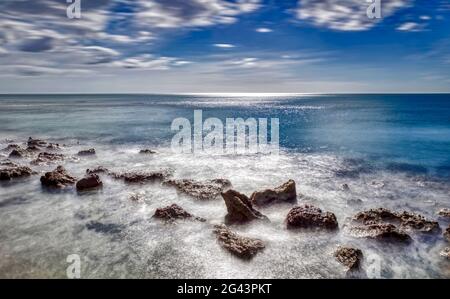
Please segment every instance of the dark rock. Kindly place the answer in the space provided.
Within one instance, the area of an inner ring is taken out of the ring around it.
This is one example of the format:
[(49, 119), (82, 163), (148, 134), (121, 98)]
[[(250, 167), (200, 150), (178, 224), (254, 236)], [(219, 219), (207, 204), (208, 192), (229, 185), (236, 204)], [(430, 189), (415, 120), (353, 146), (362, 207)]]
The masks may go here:
[(85, 177), (77, 182), (76, 185), (76, 187), (78, 191), (82, 191), (91, 189), (100, 188), (104, 185), (97, 174), (90, 174)]
[(449, 259), (450, 259), (450, 247), (446, 247), (445, 249), (440, 252), (440, 254), (441, 256), (446, 258)]
[(333, 213), (329, 212), (324, 212), (320, 209), (311, 205), (306, 205), (302, 206), (292, 208), (287, 216), (286, 221), (288, 229), (306, 228), (321, 228), (326, 229), (333, 230), (338, 228), (338, 223), (336, 217)]
[(149, 182), (162, 181), (167, 178), (170, 174), (170, 172), (168, 171), (158, 171), (154, 172), (134, 172), (118, 173), (108, 173), (111, 175), (115, 178), (118, 179), (122, 179), (127, 183), (144, 183)]
[(443, 235), (444, 235), (444, 236), (447, 240), (448, 241), (450, 242), (450, 224), (446, 229)]
[(95, 149), (92, 148), (87, 150), (82, 150), (78, 152), (78, 156), (84, 156), (95, 155), (96, 153)]
[(391, 224), (381, 223), (368, 224), (368, 225), (352, 227), (350, 231), (353, 236), (358, 237), (374, 239), (382, 241), (389, 241), (404, 242), (409, 243), (411, 240), (410, 236), (404, 232), (398, 229), (395, 225)]
[(142, 151), (141, 149), (139, 153), (142, 154), (156, 154), (157, 152), (153, 150), (147, 149), (143, 149)]
[(446, 208), (442, 208), (444, 209), (440, 209), (438, 212), (438, 215), (443, 218), (447, 218), (450, 219), (450, 209)]
[(1, 150), (3, 151), (7, 151), (7, 152), (11, 151), (15, 149), (20, 149), (21, 147), (17, 144), (10, 144), (5, 148)]
[(207, 220), (199, 217), (196, 217), (189, 213), (179, 206), (175, 204), (171, 204), (173, 205), (156, 209), (155, 213), (154, 213), (153, 217), (161, 219), (170, 222), (172, 222), (178, 219), (194, 219), (199, 221), (204, 222)]
[(335, 258), (336, 256), (337, 261), (344, 265), (344, 266), (348, 267), (349, 270), (355, 270), (360, 268), (360, 262), (363, 256), (362, 252), (360, 249), (348, 247), (343, 247), (339, 246), (337, 250), (334, 253)]
[(176, 188), (180, 192), (201, 200), (216, 199), (221, 193), (231, 186), (231, 181), (224, 179), (215, 179), (207, 181), (198, 181), (186, 179), (180, 180), (168, 180), (164, 182), (165, 185), (172, 186)]
[(61, 149), (59, 144), (51, 143), (49, 143), (46, 148), (50, 150), (59, 150)]
[(10, 180), (17, 178), (21, 178), (30, 176), (35, 173), (28, 167), (16, 166), (12, 167), (9, 167), (0, 169), (0, 179), (1, 181)]
[(23, 149), (19, 148), (12, 150), (10, 154), (9, 153), (9, 158), (21, 158), (25, 157), (29, 155), (29, 152)]
[(64, 160), (64, 155), (60, 154), (50, 153), (45, 152), (41, 152), (35, 160), (31, 161), (31, 164), (38, 165), (36, 164), (47, 163), (51, 163), (58, 162)]
[(30, 136), (27, 142), (27, 145), (30, 146), (34, 146), (43, 147), (47, 145), (47, 142), (44, 141), (39, 139), (34, 139), (31, 137)]
[(221, 194), (226, 204), (228, 213), (225, 217), (225, 224), (243, 223), (248, 222), (254, 220), (264, 220), (268, 221), (268, 218), (253, 208), (250, 199), (245, 195), (238, 192), (234, 190), (229, 190)]
[(30, 146), (29, 145), (26, 149), (26, 151), (31, 152), (39, 152), (40, 150), (40, 148), (34, 145)]
[(397, 215), (399, 216), (401, 222), (401, 226), (405, 228), (410, 228), (421, 231), (422, 232), (432, 232), (439, 231), (440, 229), (438, 222), (434, 221), (428, 220), (424, 217), (421, 215), (404, 211), (405, 212), (403, 212)]
[(296, 187), (294, 180), (289, 180), (289, 181), (278, 187), (274, 189), (267, 189), (263, 191), (253, 193), (250, 198), (252, 203), (257, 206), (261, 206), (273, 203), (288, 202), (296, 202), (297, 198)]
[(224, 248), (236, 256), (240, 258), (246, 259), (250, 259), (256, 255), (259, 251), (265, 248), (264, 244), (261, 240), (240, 236), (233, 232), (228, 228), (224, 225), (216, 225), (214, 228), (214, 233), (216, 234), (219, 244)]
[(0, 161), (0, 166), (13, 167), (18, 167), (19, 165), (7, 159), (7, 160)]
[(70, 185), (71, 185), (75, 184), (76, 180), (76, 178), (72, 176), (69, 175), (66, 170), (62, 166), (58, 166), (54, 171), (45, 173), (45, 175), (41, 177), (40, 181), (41, 181), (42, 185), (46, 187), (57, 188), (64, 188)]
[(106, 224), (96, 221), (91, 221), (85, 225), (88, 230), (92, 230), (98, 233), (111, 234), (116, 234), (121, 232), (125, 227), (124, 225), (116, 224), (112, 223), (108, 224)]
[(345, 191), (350, 191), (349, 185), (347, 184), (343, 184), (342, 186), (342, 190)]
[(108, 169), (103, 167), (104, 166), (99, 166), (93, 169), (88, 169), (86, 170), (86, 174), (92, 174), (105, 173), (109, 173), (109, 170)]

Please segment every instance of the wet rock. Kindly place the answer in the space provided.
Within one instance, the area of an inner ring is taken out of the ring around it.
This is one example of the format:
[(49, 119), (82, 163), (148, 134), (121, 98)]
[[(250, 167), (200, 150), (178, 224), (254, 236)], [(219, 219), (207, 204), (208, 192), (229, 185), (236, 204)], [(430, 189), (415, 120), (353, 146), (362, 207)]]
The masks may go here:
[(18, 167), (19, 165), (7, 159), (6, 160), (0, 161), (0, 166), (11, 167)]
[(114, 173), (110, 173), (114, 178), (118, 179), (122, 179), (127, 183), (144, 183), (149, 182), (162, 181), (167, 178), (170, 174), (170, 173), (171, 172), (162, 170), (163, 171), (147, 172), (136, 172)]
[(126, 227), (123, 225), (111, 223), (110, 224), (106, 224), (96, 221), (91, 221), (86, 224), (86, 228), (89, 230), (92, 230), (98, 233), (111, 234), (116, 234), (121, 232)]
[(188, 195), (197, 199), (203, 200), (214, 199), (218, 197), (221, 193), (231, 186), (231, 181), (224, 179), (216, 179), (205, 181), (198, 181), (187, 179), (183, 179), (181, 180), (168, 180), (164, 182), (165, 185), (174, 187), (180, 192)]
[(260, 240), (247, 237), (240, 236), (233, 232), (227, 227), (224, 225), (216, 225), (214, 228), (214, 233), (216, 234), (219, 244), (234, 255), (240, 258), (245, 259), (250, 259), (256, 255), (259, 251), (264, 249), (265, 247), (264, 243)]
[(341, 187), (343, 191), (350, 191), (350, 188), (348, 184), (343, 184)]
[(446, 247), (445, 249), (440, 252), (440, 255), (445, 258), (450, 259), (450, 247)]
[(68, 174), (64, 167), (62, 166), (58, 166), (54, 171), (45, 173), (45, 175), (41, 177), (40, 181), (42, 185), (46, 187), (57, 188), (64, 188), (71, 185), (75, 184), (76, 180), (76, 178)]
[(29, 147), (32, 146), (43, 147), (47, 145), (47, 142), (39, 139), (34, 139), (31, 137), (30, 136), (27, 142), (27, 144)]
[(438, 212), (438, 215), (443, 218), (447, 218), (450, 219), (450, 209), (446, 208), (442, 208), (444, 209), (440, 209)]
[(86, 150), (82, 150), (78, 152), (78, 156), (86, 156), (95, 155), (96, 153), (95, 149), (93, 148)]
[(27, 152), (39, 152), (40, 150), (40, 148), (36, 146), (32, 145), (34, 146), (28, 146), (26, 149)]
[(97, 174), (90, 174), (85, 177), (77, 182), (76, 185), (76, 189), (79, 191), (83, 191), (93, 189), (100, 188), (104, 185)]
[(334, 253), (335, 258), (336, 256), (337, 261), (344, 265), (344, 266), (348, 267), (349, 270), (355, 270), (359, 268), (360, 267), (360, 263), (363, 256), (362, 252), (361, 250), (356, 248), (339, 246), (337, 250)]
[(0, 171), (0, 181), (8, 181), (13, 179), (26, 177), (30, 176), (35, 173), (28, 167), (18, 166), (14, 166), (12, 167), (1, 168)]
[(51, 143), (49, 143), (46, 148), (50, 150), (59, 150), (61, 149), (59, 144)]
[(234, 190), (229, 190), (221, 194), (226, 204), (228, 213), (225, 217), (225, 224), (243, 223), (248, 222), (254, 220), (264, 220), (268, 221), (268, 218), (252, 207), (251, 200), (245, 195), (238, 192)]
[(41, 152), (35, 160), (31, 161), (31, 164), (36, 165), (43, 163), (51, 163), (58, 162), (64, 160), (64, 155), (60, 154), (51, 153), (45, 152)]
[(444, 235), (444, 236), (447, 240), (448, 241), (450, 242), (450, 224), (446, 229), (443, 235)]
[(88, 169), (86, 170), (86, 174), (92, 174), (105, 173), (109, 173), (109, 170), (106, 168), (102, 166), (99, 166), (93, 169)]
[(172, 222), (179, 219), (192, 219), (204, 222), (207, 220), (200, 217), (193, 216), (193, 215), (189, 213), (179, 206), (175, 204), (171, 204), (173, 205), (156, 209), (156, 210), (153, 216), (154, 218), (158, 218), (169, 222)]
[(25, 157), (29, 155), (29, 152), (23, 149), (19, 148), (12, 150), (10, 154), (9, 153), (9, 158), (21, 158)]
[(289, 181), (274, 189), (267, 189), (263, 191), (253, 193), (250, 198), (252, 203), (257, 206), (261, 206), (270, 204), (274, 203), (291, 202), (296, 202), (297, 198), (296, 187), (294, 180), (289, 180)]
[(2, 149), (2, 151), (9, 152), (15, 149), (20, 149), (21, 147), (17, 144), (9, 144), (6, 148)]
[(310, 205), (302, 205), (304, 206), (295, 207), (291, 209), (287, 216), (286, 221), (288, 229), (309, 228), (321, 228), (331, 230), (338, 229), (338, 223), (336, 217), (333, 213), (329, 212), (324, 212), (320, 209), (314, 206)]
[(157, 152), (153, 150), (149, 149), (142, 149), (144, 150), (140, 150), (139, 153), (142, 154), (156, 154)]
[(439, 230), (439, 226), (438, 222), (428, 220), (421, 215), (404, 211), (402, 213), (394, 212), (384, 208), (380, 208), (376, 209), (370, 209), (370, 210), (361, 212), (355, 215), (354, 220), (361, 222), (364, 224), (370, 224), (382, 222), (392, 222), (396, 224), (399, 224), (402, 228), (413, 229), (423, 232), (430, 232)]
[(408, 243), (411, 241), (411, 237), (403, 231), (399, 230), (396, 226), (392, 224), (382, 223), (375, 223), (362, 226), (356, 226), (351, 228), (350, 232), (353, 236), (357, 237), (374, 239), (382, 241), (386, 241), (403, 242)]

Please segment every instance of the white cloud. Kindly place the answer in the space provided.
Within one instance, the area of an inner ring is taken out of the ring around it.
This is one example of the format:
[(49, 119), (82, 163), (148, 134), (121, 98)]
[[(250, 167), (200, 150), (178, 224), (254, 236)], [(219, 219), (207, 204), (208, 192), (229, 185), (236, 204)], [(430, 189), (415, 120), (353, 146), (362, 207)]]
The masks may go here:
[(232, 44), (219, 43), (217, 44), (213, 44), (214, 47), (223, 48), (233, 48), (236, 46)]
[(258, 28), (257, 27), (256, 32), (263, 33), (268, 33), (273, 32), (273, 30), (268, 28), (260, 27), (262, 28)]
[(311, 23), (317, 26), (329, 28), (334, 30), (347, 31), (355, 31), (368, 30), (387, 17), (394, 14), (400, 9), (406, 7), (410, 4), (410, 0), (394, 0), (382, 1), (382, 19), (370, 19), (367, 15), (367, 10), (370, 4), (362, 0), (325, 0), (321, 1), (313, 0), (300, 0), (298, 9), (296, 11), (297, 18)]
[(415, 32), (422, 31), (424, 28), (425, 27), (424, 24), (420, 24), (415, 22), (406, 22), (397, 27), (397, 30), (402, 31), (408, 31)]

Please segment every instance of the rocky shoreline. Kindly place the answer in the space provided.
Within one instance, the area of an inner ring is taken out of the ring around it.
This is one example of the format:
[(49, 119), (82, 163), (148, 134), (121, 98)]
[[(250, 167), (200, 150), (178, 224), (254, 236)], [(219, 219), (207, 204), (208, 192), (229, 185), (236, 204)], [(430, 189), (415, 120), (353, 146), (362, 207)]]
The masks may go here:
[[(264, 250), (270, 243), (263, 239), (247, 237), (236, 233), (234, 229), (244, 224), (249, 225), (255, 221), (270, 222), (270, 218), (264, 214), (264, 209), (273, 205), (290, 206), (285, 212), (284, 228), (294, 233), (301, 231), (324, 231), (332, 234), (342, 229), (349, 237), (360, 238), (393, 244), (398, 246), (420, 241), (415, 234), (441, 235), (446, 242), (450, 242), (450, 225), (442, 230), (438, 221), (426, 218), (422, 215), (408, 211), (392, 211), (382, 207), (375, 209), (363, 210), (357, 213), (350, 219), (339, 219), (333, 212), (309, 203), (298, 202), (303, 196), (297, 193), (296, 182), (292, 179), (272, 189), (257, 190), (248, 196), (234, 189), (231, 181), (226, 178), (219, 178), (202, 181), (187, 179), (174, 179), (172, 169), (149, 172), (114, 172), (102, 166), (86, 169), (84, 177), (78, 178), (69, 173), (61, 164), (76, 157), (64, 155), (64, 149), (68, 146), (30, 137), (27, 141), (20, 143), (11, 143), (1, 150), (7, 157), (0, 161), (0, 181), (19, 181), (40, 174), (32, 168), (39, 165), (54, 165), (56, 169), (41, 174), (40, 181), (43, 188), (60, 190), (74, 188), (78, 193), (89, 192), (108, 187), (103, 181), (104, 176), (138, 186), (142, 184), (159, 184), (175, 190), (199, 202), (222, 199), (227, 212), (222, 224), (212, 224), (206, 219), (191, 214), (176, 203), (156, 209), (152, 218), (162, 220), (161, 225), (176, 224), (183, 221), (195, 221), (206, 223), (220, 246), (238, 258), (249, 260)], [(358, 270), (363, 262), (364, 252), (350, 244), (340, 244), (332, 255), (349, 271)], [(450, 221), (450, 209), (441, 207), (436, 212), (436, 217), (442, 221)], [(88, 159), (98, 152), (93, 148), (77, 152), (76, 158)], [(450, 259), (450, 247), (446, 247), (439, 253), (443, 258)], [(145, 155), (157, 155), (156, 150), (144, 149), (136, 154)], [(348, 191), (350, 186), (344, 185), (343, 190)]]

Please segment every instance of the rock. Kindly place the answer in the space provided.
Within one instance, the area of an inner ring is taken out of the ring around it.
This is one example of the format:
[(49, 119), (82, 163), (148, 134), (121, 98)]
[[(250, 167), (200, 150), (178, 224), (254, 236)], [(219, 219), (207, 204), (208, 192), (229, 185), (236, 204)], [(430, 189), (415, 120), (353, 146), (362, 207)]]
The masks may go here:
[(168, 180), (164, 182), (165, 185), (172, 186), (176, 188), (180, 192), (188, 195), (197, 199), (203, 200), (214, 199), (218, 197), (221, 193), (231, 186), (231, 181), (224, 179), (215, 179), (207, 181), (198, 181), (186, 179), (180, 180)]
[(60, 154), (50, 153), (45, 152), (41, 152), (35, 160), (31, 161), (31, 164), (38, 165), (36, 164), (47, 163), (51, 163), (64, 160), (64, 155)]
[(0, 162), (0, 166), (13, 167), (18, 167), (19, 165), (13, 162), (8, 159), (1, 161)]
[(21, 158), (25, 157), (29, 155), (29, 152), (23, 149), (19, 148), (12, 150), (10, 154), (9, 153), (9, 158)]
[(350, 231), (353, 236), (358, 237), (374, 239), (382, 241), (393, 241), (409, 243), (411, 240), (410, 236), (404, 232), (398, 229), (395, 225), (391, 224), (381, 223), (368, 224), (368, 225), (352, 227)]
[(339, 246), (337, 250), (334, 253), (335, 258), (336, 256), (337, 261), (344, 265), (344, 266), (348, 267), (349, 270), (355, 270), (359, 268), (360, 266), (360, 262), (363, 256), (362, 252), (360, 249), (348, 247), (343, 247)]
[(78, 152), (78, 156), (84, 156), (95, 155), (96, 153), (96, 152), (94, 148), (93, 148), (86, 150), (82, 150)]
[(287, 202), (296, 202), (297, 198), (296, 187), (294, 180), (289, 180), (289, 181), (278, 187), (274, 189), (267, 189), (263, 191), (253, 193), (250, 198), (252, 203), (257, 206), (261, 206), (270, 204), (274, 203)]
[(18, 166), (12, 166), (14, 167), (9, 167), (0, 169), (0, 181), (11, 180), (13, 179), (26, 177), (30, 176), (35, 173), (28, 167)]
[(156, 154), (157, 152), (153, 150), (147, 149), (142, 149), (144, 150), (140, 150), (139, 153), (142, 154)]
[(60, 150), (60, 145), (58, 144), (53, 143), (49, 143), (46, 148), (50, 150)]
[(92, 174), (105, 173), (109, 173), (109, 170), (108, 169), (103, 167), (104, 166), (99, 166), (93, 169), (88, 169), (86, 170), (86, 174)]
[(443, 235), (444, 235), (444, 236), (447, 240), (448, 241), (450, 242), (450, 224), (446, 229)]
[(79, 191), (83, 191), (91, 189), (100, 188), (104, 185), (97, 174), (90, 174), (85, 177), (77, 182), (76, 185), (76, 189)]
[(225, 224), (243, 223), (258, 219), (268, 221), (268, 218), (252, 207), (251, 200), (245, 195), (233, 190), (229, 190), (221, 194), (226, 204), (228, 213), (225, 217)]
[(342, 190), (345, 191), (350, 191), (349, 185), (347, 184), (343, 184), (342, 186)]
[(207, 220), (200, 217), (196, 217), (189, 213), (179, 206), (175, 204), (171, 204), (173, 205), (156, 209), (156, 210), (153, 216), (154, 218), (158, 218), (169, 222), (172, 222), (178, 219), (194, 219), (203, 222)]
[(34, 145), (30, 146), (29, 145), (26, 149), (26, 151), (31, 152), (39, 152), (40, 150), (40, 148)]
[(438, 215), (441, 217), (445, 218), (449, 218), (450, 220), (450, 209), (446, 208), (442, 208), (444, 209), (440, 209), (438, 212)]
[(6, 148), (2, 149), (2, 151), (6, 151), (7, 152), (11, 151), (15, 149), (20, 149), (21, 147), (17, 144), (9, 144)]
[(45, 175), (41, 177), (40, 181), (42, 185), (46, 187), (57, 188), (64, 188), (71, 185), (75, 184), (76, 180), (76, 178), (68, 174), (64, 167), (60, 166), (58, 166), (54, 171), (45, 173)]
[(264, 243), (260, 240), (247, 237), (240, 236), (233, 232), (228, 228), (224, 225), (215, 225), (214, 228), (214, 233), (216, 234), (219, 244), (224, 248), (236, 256), (243, 259), (250, 259), (256, 255), (259, 251), (264, 249), (265, 247)]
[(34, 146), (43, 147), (47, 145), (47, 142), (44, 141), (39, 139), (34, 139), (31, 137), (30, 136), (27, 142), (27, 145), (30, 146)]
[(338, 223), (336, 217), (333, 213), (329, 212), (322, 212), (322, 210), (314, 206), (310, 205), (302, 205), (304, 206), (295, 207), (291, 209), (287, 216), (286, 221), (288, 229), (307, 228), (321, 228), (331, 230), (338, 229)]
[(379, 208), (377, 209), (372, 209), (365, 211), (359, 213), (354, 216), (354, 220), (361, 222), (364, 224), (370, 224), (382, 222), (393, 222), (400, 225), (402, 228), (413, 229), (418, 230), (424, 232), (430, 232), (439, 230), (439, 226), (438, 222), (432, 221), (426, 219), (421, 215), (404, 211), (403, 213), (394, 212), (384, 208)]
[(440, 254), (441, 256), (446, 258), (449, 259), (450, 259), (450, 247), (446, 247), (445, 249), (440, 252)]
[(149, 182), (162, 181), (167, 178), (170, 174), (170, 172), (168, 171), (157, 171), (155, 172), (128, 172), (119, 174), (115, 173), (108, 173), (111, 175), (115, 178), (118, 179), (122, 179), (127, 183), (144, 183)]

